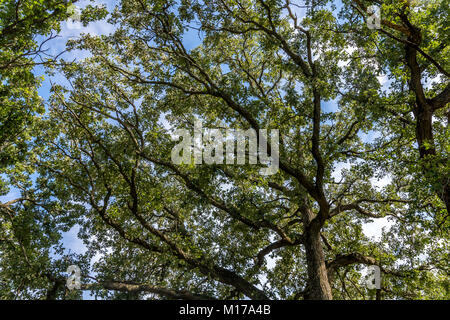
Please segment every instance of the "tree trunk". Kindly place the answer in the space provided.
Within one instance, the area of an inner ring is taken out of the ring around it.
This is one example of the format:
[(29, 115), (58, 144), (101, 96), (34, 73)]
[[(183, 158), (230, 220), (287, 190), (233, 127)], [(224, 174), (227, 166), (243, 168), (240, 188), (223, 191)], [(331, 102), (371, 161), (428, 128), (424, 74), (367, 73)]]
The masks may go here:
[(307, 264), (308, 278), (308, 283), (305, 295), (305, 299), (312, 300), (332, 300), (332, 296), (331, 287), (328, 278), (322, 244), (320, 236), (320, 228), (316, 228), (309, 226), (305, 231), (305, 247)]
[[(425, 159), (429, 156), (432, 157), (436, 156), (436, 149), (433, 134), (433, 125), (432, 121), (434, 111), (429, 99), (426, 99), (422, 82), (422, 72), (417, 60), (417, 50), (409, 45), (405, 45), (406, 57), (405, 55), (406, 61), (411, 73), (411, 78), (409, 84), (409, 88), (415, 94), (416, 102), (413, 110), (416, 121), (416, 137), (419, 148), (420, 159)], [(445, 176), (441, 181), (442, 186), (440, 190), (436, 190), (438, 196), (444, 203), (447, 209), (447, 212), (450, 212), (450, 186)], [(411, 43), (420, 44), (422, 39), (419, 29), (413, 28), (411, 30), (411, 35), (408, 39)], [(430, 169), (438, 169), (431, 166), (439, 166), (431, 162), (421, 168), (426, 175)]]

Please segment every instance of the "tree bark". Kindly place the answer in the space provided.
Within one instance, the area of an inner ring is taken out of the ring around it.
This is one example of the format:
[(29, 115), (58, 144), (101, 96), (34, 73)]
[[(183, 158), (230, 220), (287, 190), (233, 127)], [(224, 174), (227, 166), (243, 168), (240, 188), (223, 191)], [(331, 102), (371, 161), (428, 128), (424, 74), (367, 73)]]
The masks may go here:
[[(421, 82), (422, 78), (422, 71), (417, 59), (417, 50), (413, 47), (409, 45), (405, 45), (405, 55), (406, 61), (411, 73), (411, 78), (409, 84), (409, 88), (415, 94), (416, 100), (413, 112), (416, 120), (416, 137), (419, 148), (419, 154), (421, 159), (425, 159), (428, 157), (436, 157), (436, 150), (433, 133), (433, 125), (432, 121), (434, 112), (434, 107), (431, 100), (426, 98), (425, 95), (423, 86)], [(450, 211), (450, 186), (446, 177), (442, 178), (442, 189), (437, 191), (437, 195), (444, 203), (449, 213)], [(412, 43), (420, 44), (422, 39), (419, 29), (413, 28), (411, 25), (411, 34), (407, 39)], [(434, 166), (438, 165), (430, 161), (430, 163), (422, 167), (423, 172), (426, 173), (431, 169), (429, 166)], [(441, 98), (445, 100), (445, 96)]]
[(312, 300), (332, 300), (332, 296), (331, 287), (328, 278), (322, 245), (319, 232), (309, 230), (305, 236), (305, 247), (307, 264), (308, 278), (308, 287), (305, 295), (305, 299)]
[(302, 211), (304, 224), (305, 228), (304, 233), (304, 243), (306, 255), (307, 270), (308, 276), (308, 281), (304, 296), (305, 300), (332, 300), (332, 293), (330, 284), (321, 240), (320, 231), (322, 224), (320, 220), (314, 218), (312, 210), (304, 207)]

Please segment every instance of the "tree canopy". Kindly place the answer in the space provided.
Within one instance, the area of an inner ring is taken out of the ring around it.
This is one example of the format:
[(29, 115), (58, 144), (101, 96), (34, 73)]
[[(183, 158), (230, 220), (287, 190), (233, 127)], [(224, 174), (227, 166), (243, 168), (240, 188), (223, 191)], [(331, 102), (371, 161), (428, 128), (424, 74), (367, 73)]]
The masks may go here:
[[(85, 290), (106, 299), (382, 299), (449, 299), (449, 244), (450, 162), (449, 1), (430, 0), (336, 1), (252, 0), (129, 0), (116, 2), (113, 10), (89, 5), (83, 12), (83, 22), (106, 18), (115, 29), (109, 35), (84, 34), (67, 42), (68, 52), (89, 52), (87, 58), (72, 60), (59, 57), (47, 65), (49, 73), (59, 73), (65, 81), (53, 84), (47, 101), (37, 98), (38, 76), (32, 73), (33, 54), (39, 46), (32, 36), (59, 30), (58, 23), (66, 17), (67, 3), (55, 7), (50, 1), (3, 1), (0, 9), (2, 100), (0, 112), (0, 160), (8, 183), (20, 190), (21, 196), (0, 204), (0, 295), (1, 299), (80, 298)], [(279, 171), (273, 175), (260, 175), (260, 165), (172, 163), (175, 129), (193, 131), (196, 120), (201, 120), (205, 129), (279, 129)], [(87, 249), (84, 253), (67, 252), (61, 235), (76, 225)], [(382, 274), (380, 291), (370, 290), (363, 283), (366, 266), (378, 265)], [(66, 286), (67, 266), (78, 265), (82, 271), (81, 290), (69, 291)], [(363, 233), (366, 224), (381, 220), (390, 222), (378, 240)], [(380, 6), (380, 28), (369, 27), (370, 5)], [(19, 157), (20, 144), (26, 152)]]

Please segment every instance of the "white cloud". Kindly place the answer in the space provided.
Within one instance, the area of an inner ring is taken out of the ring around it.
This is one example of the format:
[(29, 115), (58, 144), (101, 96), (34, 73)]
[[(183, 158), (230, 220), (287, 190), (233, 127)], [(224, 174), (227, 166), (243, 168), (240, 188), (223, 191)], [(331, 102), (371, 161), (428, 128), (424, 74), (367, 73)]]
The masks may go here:
[(71, 23), (70, 21), (66, 21), (62, 22), (60, 35), (64, 38), (71, 38), (80, 36), (82, 34), (89, 34), (94, 36), (110, 34), (114, 30), (114, 26), (102, 20), (102, 21), (91, 22), (87, 26), (83, 26), (79, 23)]
[[(344, 50), (350, 57), (354, 51), (357, 50), (357, 47), (351, 46), (347, 46)], [(348, 59), (346, 60), (342, 60), (338, 62), (338, 66), (341, 67), (347, 66), (349, 64), (350, 60)]]
[(387, 83), (388, 83), (388, 79), (387, 75), (380, 75), (382, 76), (377, 76), (377, 79), (382, 87), (383, 86)]
[(170, 114), (166, 112), (161, 114), (158, 120), (158, 125), (159, 125), (165, 129), (170, 132), (174, 130), (174, 128), (171, 124), (167, 118), (167, 116)]
[(362, 225), (363, 232), (366, 236), (372, 238), (376, 240), (380, 240), (382, 234), (383, 228), (389, 229), (393, 224), (393, 222), (389, 221), (387, 217), (377, 219), (373, 222), (367, 223)]
[(371, 178), (370, 181), (372, 185), (373, 185), (375, 189), (380, 190), (387, 185), (392, 181), (392, 177), (391, 177), (388, 175), (385, 176), (381, 178)]
[(66, 248), (77, 254), (82, 254), (86, 252), (87, 248), (83, 242), (78, 236), (79, 230), (80, 232), (80, 225), (76, 225), (69, 230), (69, 231), (62, 234), (63, 238), (63, 242)]
[(337, 181), (341, 180), (342, 176), (342, 171), (345, 169), (349, 169), (351, 168), (351, 164), (350, 163), (340, 162), (336, 164), (335, 169), (332, 174), (332, 177)]

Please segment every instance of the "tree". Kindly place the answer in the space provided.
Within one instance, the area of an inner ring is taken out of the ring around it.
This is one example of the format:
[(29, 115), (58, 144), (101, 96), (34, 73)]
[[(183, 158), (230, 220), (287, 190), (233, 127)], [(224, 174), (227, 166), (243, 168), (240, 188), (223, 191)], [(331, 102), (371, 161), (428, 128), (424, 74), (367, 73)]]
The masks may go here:
[[(355, 7), (345, 3), (338, 9), (332, 1), (306, 1), (306, 17), (300, 18), (297, 3), (276, 0), (156, 1), (121, 1), (109, 18), (117, 28), (111, 36), (85, 36), (69, 43), (69, 49), (87, 49), (92, 56), (76, 63), (60, 65), (71, 86), (53, 85), (49, 112), (39, 124), (42, 133), (33, 144), (39, 176), (33, 189), (35, 197), (52, 206), (52, 221), (67, 225), (79, 224), (89, 253), (79, 259), (85, 276), (82, 289), (110, 298), (142, 298), (149, 294), (166, 298), (185, 299), (209, 298), (294, 299), (369, 299), (373, 292), (358, 284), (362, 279), (364, 265), (379, 265), (383, 274), (382, 295), (388, 298), (448, 298), (448, 226), (445, 197), (440, 197), (448, 170), (448, 142), (443, 124), (430, 127), (442, 146), (427, 166), (418, 157), (412, 139), (417, 139), (421, 156), (430, 140), (413, 127), (423, 127), (418, 112), (411, 118), (411, 95), (400, 85), (415, 77), (408, 59), (401, 60), (393, 53), (423, 51), (430, 77), (440, 72), (445, 78), (445, 51), (441, 55), (427, 47), (405, 43), (397, 35), (391, 42), (379, 37), (382, 31), (368, 29), (364, 21), (366, 0)], [(279, 173), (266, 176), (260, 174), (261, 165), (175, 164), (171, 161), (174, 128), (193, 131), (195, 119), (202, 119), (204, 128), (280, 130)], [(386, 0), (382, 5), (388, 13), (382, 24), (398, 30), (397, 14), (422, 26), (424, 34), (438, 32), (438, 39), (446, 39), (429, 22), (436, 14), (448, 15), (444, 7), (433, 7), (424, 15)], [(389, 217), (394, 225), (377, 242), (363, 235), (363, 223)], [(47, 296), (64, 297), (63, 273), (50, 262), (45, 269), (53, 281)], [(377, 77), (384, 71), (397, 81), (388, 92), (383, 92)], [(375, 187), (371, 181), (389, 174), (391, 181), (382, 188)], [(187, 39), (198, 31), (200, 45), (189, 48)], [(359, 133), (381, 132), (380, 138), (368, 139)], [(87, 261), (98, 253), (102, 257), (89, 269)], [(344, 164), (350, 166), (337, 177), (334, 170)], [(433, 93), (443, 89), (446, 84), (440, 79)], [(445, 93), (437, 93), (435, 101), (445, 101)], [(436, 115), (445, 110), (445, 105), (436, 109)]]
[[(448, 143), (449, 133), (447, 128), (449, 112), (450, 92), (448, 52), (448, 38), (449, 32), (446, 23), (450, 5), (444, 1), (405, 1), (401, 3), (385, 1), (382, 6), (383, 16), (379, 33), (381, 37), (380, 51), (377, 57), (382, 70), (389, 70), (389, 77), (394, 80), (395, 90), (385, 97), (382, 102), (386, 106), (378, 108), (383, 119), (381, 125), (385, 126), (394, 117), (397, 121), (391, 130), (397, 134), (403, 132), (415, 133), (415, 139), (418, 146), (419, 162), (409, 155), (405, 161), (397, 161), (403, 165), (411, 167), (408, 163), (415, 162), (418, 168), (412, 167), (412, 171), (420, 172), (424, 176), (415, 178), (422, 183), (426, 181), (429, 185), (429, 190), (434, 192), (439, 198), (438, 206), (444, 203), (446, 210), (441, 209), (441, 223), (445, 223), (450, 206), (449, 164)], [(367, 8), (363, 1), (356, 1), (359, 8), (359, 13), (365, 12)], [(425, 85), (435, 78), (439, 79), (432, 87)], [(402, 143), (409, 144), (411, 149), (417, 150), (409, 143), (402, 138)], [(395, 103), (395, 108), (385, 107)], [(366, 1), (368, 5), (375, 1)]]
[[(33, 68), (37, 65), (50, 63), (55, 60), (46, 53), (45, 44), (55, 38), (53, 31), (59, 31), (59, 22), (68, 17), (67, 11), (68, 1), (13, 1), (1, 0), (0, 5), (0, 77), (1, 81), (0, 96), (2, 107), (0, 111), (0, 169), (19, 161), (25, 156), (27, 140), (29, 139), (29, 129), (36, 114), (44, 112), (43, 104), (37, 92), (41, 79), (33, 74)], [(45, 39), (39, 41), (39, 36)]]
[[(19, 1), (0, 0), (0, 7), (0, 175), (0, 195), (6, 195), (12, 185), (20, 189), (22, 196), (0, 204), (0, 260), (1, 298), (31, 298), (30, 292), (34, 290), (39, 293), (46, 291), (46, 282), (53, 276), (42, 270), (48, 270), (51, 260), (50, 255), (51, 247), (56, 252), (60, 251), (58, 243), (61, 238), (56, 221), (45, 215), (56, 211), (55, 207), (41, 202), (33, 194), (29, 177), (33, 172), (34, 156), (28, 145), (35, 135), (36, 121), (45, 111), (43, 99), (38, 95), (38, 89), (43, 79), (33, 69), (37, 66), (47, 66), (55, 64), (57, 58), (48, 54), (46, 46), (56, 37), (55, 33), (60, 30), (60, 23), (68, 17), (67, 8), (73, 2), (59, 0), (43, 1)], [(59, 264), (52, 262), (53, 267)], [(9, 184), (4, 180), (10, 180)]]

